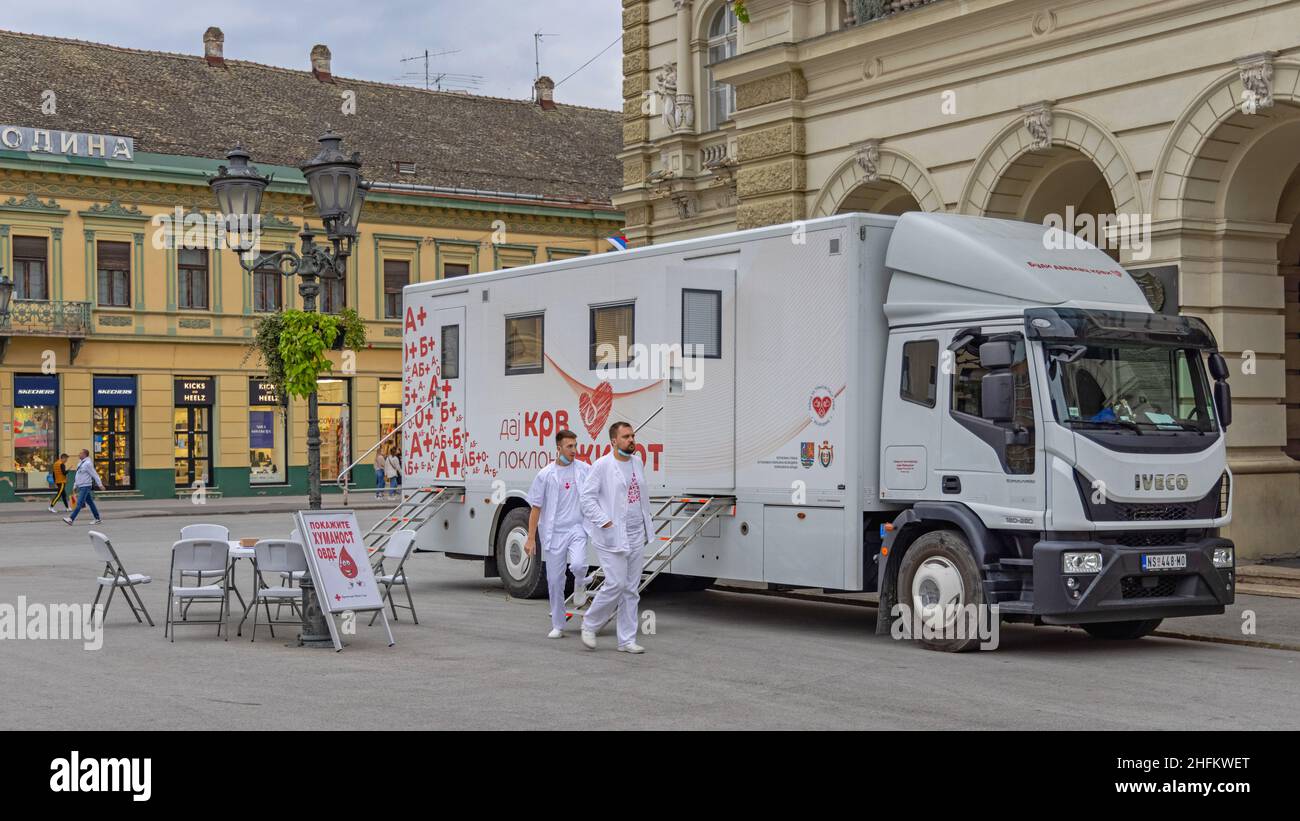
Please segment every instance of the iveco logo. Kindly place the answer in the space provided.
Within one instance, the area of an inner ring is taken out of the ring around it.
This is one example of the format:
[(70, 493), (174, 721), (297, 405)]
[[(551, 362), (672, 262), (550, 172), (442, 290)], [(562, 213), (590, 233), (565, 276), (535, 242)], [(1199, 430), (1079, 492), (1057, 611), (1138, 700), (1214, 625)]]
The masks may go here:
[(1134, 489), (1144, 491), (1185, 491), (1189, 484), (1188, 476), (1184, 474), (1135, 474), (1135, 480)]

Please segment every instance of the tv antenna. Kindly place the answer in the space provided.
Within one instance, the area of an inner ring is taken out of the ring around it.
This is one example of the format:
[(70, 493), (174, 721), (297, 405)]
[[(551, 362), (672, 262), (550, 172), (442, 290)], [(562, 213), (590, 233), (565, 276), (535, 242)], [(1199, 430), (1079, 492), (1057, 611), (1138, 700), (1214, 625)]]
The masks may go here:
[(558, 36), (557, 34), (544, 33), (540, 30), (534, 33), (535, 63), (535, 81), (541, 77), (540, 66), (540, 45), (542, 38)]
[[(466, 74), (458, 74), (446, 72), (432, 72), (430, 66), (431, 59), (459, 53), (460, 49), (431, 52), (426, 49), (423, 54), (401, 59), (403, 63), (423, 60), (423, 85), (426, 90), (468, 90), (481, 86), (484, 78), (480, 75)], [(413, 84), (419, 82), (419, 72), (405, 72), (400, 79), (404, 82)]]

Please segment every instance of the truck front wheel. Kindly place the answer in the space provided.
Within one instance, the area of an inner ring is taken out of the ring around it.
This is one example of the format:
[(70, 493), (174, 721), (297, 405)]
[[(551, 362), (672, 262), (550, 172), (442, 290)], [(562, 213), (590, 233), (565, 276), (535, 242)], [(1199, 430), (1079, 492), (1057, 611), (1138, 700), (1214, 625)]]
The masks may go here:
[[(906, 617), (913, 637), (929, 649), (950, 652), (961, 652), (977, 647), (980, 640), (976, 627), (980, 622), (978, 610), (969, 609), (983, 606), (983, 591), (978, 566), (964, 536), (954, 531), (940, 530), (923, 534), (910, 545), (903, 557), (898, 574), (899, 601), (909, 607), (900, 614)], [(922, 629), (920, 635), (915, 635), (918, 624)]]
[(1135, 640), (1146, 636), (1155, 631), (1162, 622), (1162, 618), (1161, 619), (1139, 620), (1109, 622), (1089, 623), (1079, 625), (1093, 638), (1109, 640)]
[(499, 575), (507, 591), (512, 597), (522, 599), (544, 598), (547, 594), (547, 586), (540, 549), (529, 557), (524, 548), (527, 537), (529, 507), (519, 507), (509, 511), (503, 518), (496, 537), (495, 555)]

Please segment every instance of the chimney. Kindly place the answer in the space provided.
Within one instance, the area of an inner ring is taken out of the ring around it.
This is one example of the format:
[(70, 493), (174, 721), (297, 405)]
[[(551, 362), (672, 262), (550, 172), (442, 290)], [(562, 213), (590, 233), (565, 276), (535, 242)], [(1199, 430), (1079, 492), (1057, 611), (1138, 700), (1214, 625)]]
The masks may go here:
[(534, 83), (534, 102), (544, 110), (553, 110), (557, 107), (554, 101), (554, 94), (555, 82), (548, 76), (540, 76)]
[(209, 66), (220, 67), (225, 67), (223, 52), (224, 40), (224, 35), (220, 28), (212, 26), (205, 31), (203, 37), (205, 60)]
[(318, 44), (313, 47), (310, 54), (312, 73), (319, 82), (330, 83), (334, 82), (331, 72), (331, 53), (328, 47), (322, 44)]

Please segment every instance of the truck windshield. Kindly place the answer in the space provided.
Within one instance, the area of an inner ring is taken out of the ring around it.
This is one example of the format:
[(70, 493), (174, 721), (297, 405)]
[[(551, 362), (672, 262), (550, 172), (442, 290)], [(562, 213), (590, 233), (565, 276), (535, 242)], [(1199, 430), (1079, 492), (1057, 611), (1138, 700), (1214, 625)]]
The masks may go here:
[(1055, 419), (1073, 427), (1115, 428), (1139, 435), (1149, 431), (1189, 431), (1201, 434), (1218, 431), (1202, 354), (1217, 347), (1211, 331), (1199, 318), (1148, 313), (1057, 308), (1045, 308), (1026, 311), (1026, 335), (1042, 343)]
[(1053, 409), (1057, 420), (1073, 427), (1111, 427), (1139, 434), (1149, 431), (1191, 431), (1204, 434), (1218, 430), (1199, 352), (1195, 349), (1147, 346), (1126, 342), (1109, 343), (1097, 341), (1090, 344), (1065, 345), (1058, 343), (1044, 343)]

